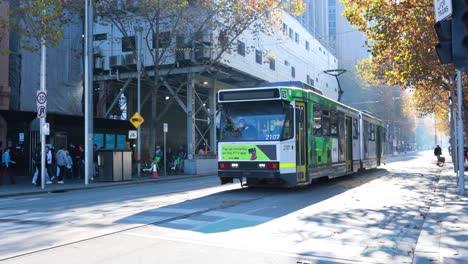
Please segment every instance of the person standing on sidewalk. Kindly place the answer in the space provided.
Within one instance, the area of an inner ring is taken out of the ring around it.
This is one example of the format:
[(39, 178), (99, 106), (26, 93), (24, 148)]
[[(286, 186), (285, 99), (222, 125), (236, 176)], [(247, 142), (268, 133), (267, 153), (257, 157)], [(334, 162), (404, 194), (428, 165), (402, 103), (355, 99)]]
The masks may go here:
[(10, 182), (11, 184), (15, 184), (15, 182), (13, 176), (10, 171), (10, 164), (14, 164), (17, 162), (15, 162), (10, 159), (10, 148), (7, 147), (2, 155), (2, 166), (0, 176), (0, 185), (4, 184), (3, 183), (3, 176), (8, 174), (10, 178)]
[(59, 171), (58, 179), (57, 183), (59, 184), (63, 184), (64, 182), (64, 175), (66, 174), (67, 168), (67, 155), (65, 151), (65, 147), (64, 146), (60, 146), (59, 149), (56, 154), (56, 163), (60, 170)]

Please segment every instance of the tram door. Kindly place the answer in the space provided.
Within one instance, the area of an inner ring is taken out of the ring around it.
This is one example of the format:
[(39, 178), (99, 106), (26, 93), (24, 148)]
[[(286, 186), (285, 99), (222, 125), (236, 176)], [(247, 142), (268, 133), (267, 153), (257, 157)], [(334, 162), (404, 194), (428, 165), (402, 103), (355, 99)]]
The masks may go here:
[(346, 115), (345, 120), (345, 132), (346, 152), (346, 171), (348, 172), (352, 172), (353, 170), (353, 145), (352, 138), (353, 140), (352, 133), (352, 117)]
[(296, 102), (295, 107), (295, 122), (296, 132), (295, 130), (296, 136), (296, 164), (297, 182), (306, 182), (306, 158), (307, 144), (306, 133), (307, 133), (305, 124), (306, 119), (305, 104), (304, 102)]
[(377, 166), (380, 166), (381, 162), (382, 146), (382, 137), (381, 139), (382, 131), (382, 127), (378, 126), (377, 127), (376, 144), (376, 149), (377, 153), (376, 154), (377, 162)]

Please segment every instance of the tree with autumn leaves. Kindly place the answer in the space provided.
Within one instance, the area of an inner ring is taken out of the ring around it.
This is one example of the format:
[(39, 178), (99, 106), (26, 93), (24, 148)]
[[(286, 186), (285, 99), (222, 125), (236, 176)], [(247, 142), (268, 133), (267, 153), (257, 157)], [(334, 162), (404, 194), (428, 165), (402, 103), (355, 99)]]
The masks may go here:
[[(357, 66), (358, 73), (362, 79), (372, 84), (386, 84), (399, 86), (403, 89), (411, 89), (413, 93), (412, 103), (420, 115), (435, 114), (442, 127), (447, 127), (449, 106), (449, 91), (456, 91), (454, 79), (456, 71), (452, 65), (441, 65), (435, 51), (435, 46), (438, 41), (434, 28), (435, 21), (434, 17), (433, 0), (402, 0), (398, 1), (386, 0), (341, 0), (345, 7), (343, 14), (353, 26), (365, 33), (368, 40), (366, 44), (370, 49), (372, 57), (361, 61)], [(468, 110), (468, 99), (467, 94), (468, 90), (465, 85), (464, 92), (464, 111)], [(464, 119), (465, 129), (468, 124), (468, 118), (465, 114)]]

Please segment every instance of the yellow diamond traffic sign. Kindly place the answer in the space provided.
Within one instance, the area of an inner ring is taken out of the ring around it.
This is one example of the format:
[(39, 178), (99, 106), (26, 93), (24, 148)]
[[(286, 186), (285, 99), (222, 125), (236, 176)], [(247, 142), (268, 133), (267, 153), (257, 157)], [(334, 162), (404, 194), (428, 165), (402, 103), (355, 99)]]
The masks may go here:
[(144, 118), (137, 112), (130, 118), (130, 122), (135, 126), (133, 127), (137, 128), (144, 122)]

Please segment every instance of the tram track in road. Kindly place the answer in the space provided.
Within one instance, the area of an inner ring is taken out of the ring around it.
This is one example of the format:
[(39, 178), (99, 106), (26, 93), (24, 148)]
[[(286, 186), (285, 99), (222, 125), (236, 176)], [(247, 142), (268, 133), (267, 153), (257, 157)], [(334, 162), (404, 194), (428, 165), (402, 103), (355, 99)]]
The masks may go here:
[[(149, 226), (158, 225), (162, 225), (170, 222), (188, 218), (199, 215), (209, 212), (218, 210), (222, 210), (234, 207), (242, 204), (246, 204), (255, 201), (274, 196), (274, 193), (268, 192), (270, 193), (265, 195), (261, 195), (249, 199), (239, 200), (234, 201), (230, 200), (226, 202), (221, 205), (203, 209), (204, 210), (198, 210), (194, 212), (184, 214), (162, 220), (160, 220), (125, 228), (119, 230), (98, 235), (91, 236), (87, 238), (65, 243), (63, 243), (45, 248), (34, 250), (24, 253), (9, 257), (4, 258), (0, 258), (0, 261), (12, 260), (15, 259), (32, 255), (39, 253), (57, 249), (93, 240), (118, 234), (123, 233), (129, 231), (133, 231), (144, 228)], [(6, 221), (0, 221), (1, 222), (20, 223), (29, 224), (32, 222), (27, 220), (23, 221), (19, 221), (14, 219), (3, 219)], [(51, 224), (50, 222), (44, 221), (36, 221), (33, 223), (41, 222), (45, 222), (41, 225)], [(243, 191), (240, 187), (237, 189), (231, 189), (226, 191), (237, 191), (235, 190)], [(165, 195), (177, 193), (178, 192), (169, 192), (162, 194), (157, 195)], [(211, 188), (216, 188), (221, 186), (217, 186), (215, 187), (208, 187)]]
[[(360, 173), (353, 176), (348, 176), (313, 184), (308, 188), (296, 190), (292, 189), (250, 188), (243, 189), (240, 186), (236, 187), (237, 183), (220, 186), (209, 186), (205, 188), (199, 188), (188, 190), (184, 190), (185, 201), (191, 201), (195, 199), (204, 198), (213, 195), (217, 196), (215, 200), (220, 201), (214, 206), (210, 206), (174, 216), (170, 216), (164, 219), (159, 218), (157, 221), (151, 221), (131, 226), (116, 230), (94, 235), (88, 237), (67, 242), (68, 241), (59, 242), (55, 245), (49, 246), (45, 248), (40, 248), (4, 258), (0, 261), (15, 259), (65, 247), (114, 235), (120, 234), (129, 231), (134, 231), (145, 228), (149, 226), (161, 226), (168, 223), (180, 220), (188, 219), (215, 211), (221, 211), (255, 202), (260, 200), (274, 197), (276, 198), (298, 192), (308, 192), (312, 193), (317, 192), (321, 193), (321, 196), (332, 197), (334, 192), (337, 192), (337, 188), (342, 189), (349, 189), (354, 188), (358, 185), (364, 184), (360, 178), (371, 176), (371, 178), (383, 176), (382, 171), (373, 171), (364, 173), (369, 175), (363, 175)], [(169, 208), (173, 205), (183, 203), (184, 199), (170, 203), (162, 203), (156, 208), (147, 208), (151, 211), (157, 212), (158, 208)], [(177, 190), (161, 192), (153, 195), (162, 196), (167, 196), (171, 194), (181, 194), (180, 188)], [(92, 224), (87, 226), (78, 224), (69, 227), (92, 227)], [(7, 219), (15, 224), (23, 224), (14, 220), (16, 219)], [(117, 199), (112, 202), (117, 203), (125, 199)], [(154, 198), (150, 200), (144, 202), (149, 203), (153, 202)], [(84, 207), (88, 205), (81, 204), (80, 207)], [(207, 195), (204, 191), (209, 190)], [(92, 202), (93, 205), (100, 203)], [(142, 198), (140, 197), (133, 197), (136, 199)], [(134, 216), (139, 213), (135, 211)], [(54, 211), (63, 209), (59, 209), (55, 208)], [(323, 189), (324, 185), (328, 188)], [(50, 224), (50, 221), (44, 221)], [(61, 226), (67, 227), (67, 224)], [(113, 225), (102, 226), (109, 227)], [(30, 211), (33, 212), (41, 212), (39, 211)], [(204, 193), (196, 193), (200, 191)]]

